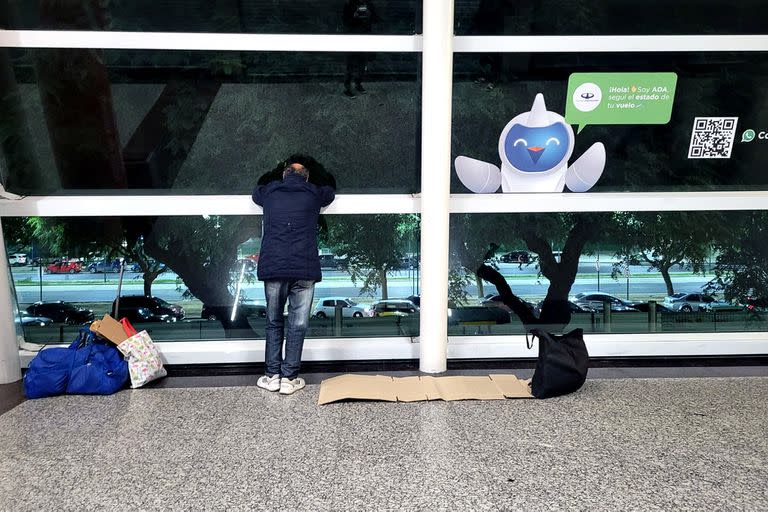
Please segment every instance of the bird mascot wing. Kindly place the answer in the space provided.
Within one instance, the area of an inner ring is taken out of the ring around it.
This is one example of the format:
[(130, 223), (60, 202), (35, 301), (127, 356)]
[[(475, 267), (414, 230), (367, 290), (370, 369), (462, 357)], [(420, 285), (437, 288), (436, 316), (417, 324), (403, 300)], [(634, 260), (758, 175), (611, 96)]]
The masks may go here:
[(497, 191), (501, 184), (501, 171), (497, 166), (478, 160), (463, 156), (458, 156), (455, 160), (455, 164), (456, 172), (461, 182), (470, 190), (475, 193), (493, 193)]
[(566, 173), (566, 185), (569, 190), (575, 192), (586, 192), (597, 182), (603, 172), (606, 160), (606, 154), (604, 146), (600, 141), (594, 144), (574, 162), (569, 167)]

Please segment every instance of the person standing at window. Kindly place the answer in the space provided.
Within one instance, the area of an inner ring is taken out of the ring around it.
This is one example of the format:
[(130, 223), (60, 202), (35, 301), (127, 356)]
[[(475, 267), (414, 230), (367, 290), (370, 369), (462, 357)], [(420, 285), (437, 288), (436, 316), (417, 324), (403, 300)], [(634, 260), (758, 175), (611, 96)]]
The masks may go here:
[[(291, 394), (305, 387), (305, 381), (298, 377), (304, 340), (308, 324), (315, 286), (322, 278), (318, 253), (317, 230), (320, 209), (330, 204), (335, 199), (335, 180), (314, 158), (303, 155), (293, 155), (272, 171), (261, 177), (252, 195), (253, 201), (263, 208), (263, 236), (258, 263), (257, 278), (264, 282), (267, 306), (265, 358), (265, 375), (258, 379), (257, 387), (283, 394)], [(283, 313), (287, 301), (288, 305), (287, 326)], [(283, 358), (283, 342), (285, 342), (285, 357)]]
[[(343, 9), (343, 23), (348, 33), (357, 34), (368, 34), (372, 32), (372, 24), (379, 20), (371, 0), (347, 0)], [(346, 62), (345, 89), (344, 94), (353, 99), (356, 95), (351, 88), (354, 80), (356, 92), (362, 94), (367, 93), (362, 84), (367, 66), (368, 61), (371, 60), (371, 54), (363, 52), (347, 53)]]

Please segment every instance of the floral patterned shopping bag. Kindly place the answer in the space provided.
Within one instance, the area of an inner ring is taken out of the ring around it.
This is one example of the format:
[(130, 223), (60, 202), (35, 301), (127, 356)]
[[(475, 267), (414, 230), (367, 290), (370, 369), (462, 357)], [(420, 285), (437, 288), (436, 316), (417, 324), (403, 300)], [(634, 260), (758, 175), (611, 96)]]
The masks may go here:
[(146, 331), (144, 330), (133, 335), (118, 345), (117, 347), (127, 358), (132, 388), (138, 388), (152, 381), (166, 376), (167, 372), (164, 368), (157, 348)]

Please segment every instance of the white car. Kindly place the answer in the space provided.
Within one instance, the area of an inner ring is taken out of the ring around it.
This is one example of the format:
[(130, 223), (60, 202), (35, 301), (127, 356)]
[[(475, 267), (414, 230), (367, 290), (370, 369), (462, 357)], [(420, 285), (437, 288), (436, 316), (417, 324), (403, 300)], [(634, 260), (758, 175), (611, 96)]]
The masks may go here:
[(23, 253), (17, 253), (9, 256), (9, 264), (12, 266), (23, 266), (27, 264), (27, 255)]
[(359, 305), (350, 298), (340, 297), (327, 297), (319, 299), (314, 311), (314, 316), (320, 318), (335, 317), (335, 309), (338, 304), (342, 309), (342, 317), (351, 317), (360, 318), (373, 316), (373, 311), (368, 305)]
[(696, 293), (678, 293), (664, 298), (663, 305), (674, 311), (681, 312), (705, 311), (731, 305), (727, 302), (715, 300), (712, 296), (694, 292)]

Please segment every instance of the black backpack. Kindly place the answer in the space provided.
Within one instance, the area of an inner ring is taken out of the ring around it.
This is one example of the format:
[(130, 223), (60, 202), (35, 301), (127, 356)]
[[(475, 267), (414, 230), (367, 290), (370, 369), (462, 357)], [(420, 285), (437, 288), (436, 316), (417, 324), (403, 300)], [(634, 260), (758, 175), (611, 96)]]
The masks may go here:
[(562, 335), (557, 335), (538, 329), (531, 330), (532, 337), (529, 341), (526, 333), (527, 348), (532, 348), (533, 338), (539, 338), (539, 355), (531, 383), (532, 393), (536, 398), (546, 398), (558, 396), (577, 391), (585, 382), (589, 365), (589, 355), (583, 339), (583, 329), (576, 329)]

